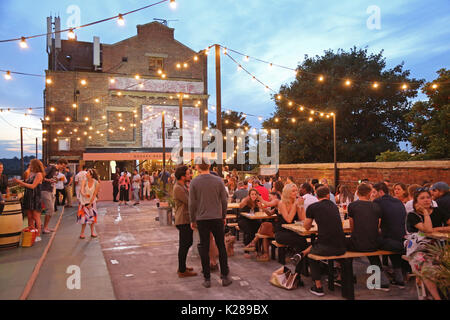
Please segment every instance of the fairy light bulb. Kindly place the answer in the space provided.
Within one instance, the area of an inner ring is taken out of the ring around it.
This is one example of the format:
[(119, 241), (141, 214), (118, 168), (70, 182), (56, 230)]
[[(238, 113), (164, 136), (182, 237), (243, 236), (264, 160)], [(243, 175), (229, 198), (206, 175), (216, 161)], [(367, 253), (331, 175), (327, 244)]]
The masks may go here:
[(223, 54), (226, 55), (227, 55), (227, 48), (223, 48)]
[(248, 62), (249, 60), (249, 56), (245, 56), (244, 59), (245, 62)]
[(11, 72), (9, 71), (7, 71), (4, 76), (5, 79), (7, 80), (11, 80), (12, 76), (11, 78)]
[(179, 63), (177, 63), (176, 66), (177, 69), (180, 69), (181, 68), (181, 64)]
[(73, 103), (72, 106), (74, 109), (77, 108), (77, 104), (75, 103)]
[(163, 79), (167, 78), (166, 77), (166, 74), (162, 74), (161, 77)]
[(313, 118), (311, 116), (309, 119), (309, 122), (312, 122), (313, 120)]
[(120, 15), (119, 13), (117, 22), (119, 26), (123, 26), (125, 25), (125, 21), (121, 13)]
[(242, 66), (240, 65), (238, 65), (237, 70), (239, 73), (242, 69)]
[(193, 60), (197, 62), (198, 60), (198, 56), (195, 55), (193, 59)]
[(47, 78), (46, 81), (47, 84), (52, 84), (52, 79), (51, 78)]
[(72, 40), (76, 38), (75, 34), (73, 30), (74, 29), (70, 29), (67, 35), (68, 39)]
[(324, 81), (324, 77), (323, 76), (319, 76), (318, 79), (318, 81), (323, 82)]
[(54, 107), (50, 107), (50, 111), (53, 112), (55, 111), (55, 108)]
[(351, 81), (350, 80), (346, 80), (345, 83), (346, 86), (350, 86), (351, 85)]
[(110, 84), (114, 84), (115, 82), (115, 78), (110, 78), (109, 80)]
[(432, 89), (437, 89), (438, 85), (437, 84), (433, 84), (432, 87)]
[(304, 111), (304, 107), (302, 106), (300, 106), (299, 110), (302, 111)]
[(25, 37), (21, 37), (21, 40), (19, 44), (22, 49), (24, 49), (28, 48), (28, 43), (27, 45), (26, 39)]
[(174, 11), (176, 9), (177, 5), (176, 1), (174, 0), (170, 0), (170, 5), (169, 3), (170, 9), (171, 7)]
[(403, 90), (406, 90), (408, 88), (407, 84), (403, 84), (402, 87)]
[(377, 87), (378, 89), (379, 85), (377, 82), (374, 82), (372, 86), (372, 87), (376, 89)]
[(278, 123), (279, 122), (279, 118), (277, 118), (279, 117), (275, 118), (275, 122)]
[(82, 86), (83, 84), (83, 86), (87, 85), (87, 81), (84, 79), (83, 78), (80, 82)]

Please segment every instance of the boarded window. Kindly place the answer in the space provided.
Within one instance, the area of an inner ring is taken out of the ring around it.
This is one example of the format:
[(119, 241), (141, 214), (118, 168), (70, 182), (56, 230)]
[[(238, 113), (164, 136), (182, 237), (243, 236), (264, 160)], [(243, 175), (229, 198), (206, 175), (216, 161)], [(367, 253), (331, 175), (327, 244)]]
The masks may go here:
[(164, 70), (163, 59), (164, 58), (154, 57), (150, 57), (149, 60), (149, 71), (157, 72), (159, 70)]
[(58, 151), (70, 151), (70, 139), (68, 138), (59, 138), (58, 141)]

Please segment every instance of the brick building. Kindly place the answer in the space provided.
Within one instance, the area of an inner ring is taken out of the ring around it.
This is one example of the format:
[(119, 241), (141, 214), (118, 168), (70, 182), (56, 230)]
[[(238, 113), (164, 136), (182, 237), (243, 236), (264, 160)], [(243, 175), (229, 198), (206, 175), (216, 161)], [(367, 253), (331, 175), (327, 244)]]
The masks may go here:
[(76, 164), (85, 163), (96, 168), (99, 172), (102, 179), (108, 180), (115, 167), (133, 169), (137, 161), (150, 163), (154, 166), (162, 166), (162, 141), (161, 112), (165, 111), (165, 139), (168, 154), (178, 139), (180, 93), (182, 98), (184, 128), (201, 129), (207, 126), (207, 119), (204, 115), (208, 105), (207, 84), (207, 56), (202, 52), (196, 52), (174, 39), (174, 30), (156, 21), (143, 25), (137, 25), (137, 35), (114, 44), (102, 44), (94, 37), (94, 42), (84, 42), (73, 40), (61, 40), (59, 46), (53, 42), (53, 47), (49, 54), (49, 66), (46, 72), (47, 81), (44, 93), (45, 117), (43, 123), (44, 137), (44, 161), (52, 162), (61, 157), (66, 157), (74, 168)]

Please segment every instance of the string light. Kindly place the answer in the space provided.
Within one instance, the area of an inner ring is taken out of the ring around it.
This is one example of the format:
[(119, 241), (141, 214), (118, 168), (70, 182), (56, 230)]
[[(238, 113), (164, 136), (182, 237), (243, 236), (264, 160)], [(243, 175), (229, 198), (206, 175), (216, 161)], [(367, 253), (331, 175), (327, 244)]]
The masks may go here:
[(50, 107), (50, 111), (53, 112), (55, 111), (55, 108), (54, 107)]
[(324, 77), (322, 75), (318, 77), (318, 81), (323, 82), (324, 81)]
[(408, 88), (407, 84), (403, 84), (402, 87), (403, 90), (407, 90)]
[(198, 61), (198, 56), (196, 54), (193, 59), (195, 60), (193, 61)]
[(110, 78), (109, 80), (110, 84), (114, 84), (115, 82), (115, 78)]
[(312, 116), (311, 118), (310, 116), (308, 120), (310, 121), (308, 122), (310, 122), (314, 121), (313, 120)]
[(377, 82), (374, 82), (373, 84), (373, 88), (378, 88), (378, 86), (379, 86)]
[(66, 119), (66, 122), (70, 122), (71, 118), (70, 120), (70, 117), (66, 117), (65, 121)]
[(185, 62), (183, 65), (184, 68), (187, 68), (188, 66), (187, 62), (186, 64)]
[(166, 74), (162, 74), (161, 77), (163, 79), (167, 78), (166, 77)]
[(121, 13), (120, 15), (119, 13), (117, 22), (119, 26), (123, 26), (125, 25), (125, 21)]
[(350, 80), (346, 80), (345, 83), (346, 86), (350, 86), (351, 85), (351, 81)]
[(82, 86), (83, 84), (83, 86), (87, 85), (87, 81), (84, 79), (83, 78), (80, 82)]
[(84, 119), (85, 121), (89, 121), (89, 117), (85, 117)]
[(242, 59), (246, 62), (250, 61), (249, 60), (249, 56), (246, 56)]
[(28, 48), (28, 45), (26, 41), (25, 37), (21, 37), (21, 40), (19, 44), (22, 49), (24, 49)]
[(177, 63), (176, 66), (176, 68), (180, 69), (181, 68), (181, 64), (179, 63)]
[(74, 29), (70, 29), (67, 35), (68, 39), (72, 40), (76, 38), (76, 36), (73, 30)]
[(97, 97), (94, 101), (97, 103), (101, 102), (100, 101)]
[(437, 84), (433, 84), (432, 87), (432, 89), (437, 89), (438, 85)]
[(77, 104), (75, 103), (73, 103), (72, 106), (74, 109), (77, 108)]
[(7, 71), (4, 76), (5, 79), (7, 80), (11, 80), (12, 79), (11, 72), (9, 71)]
[(172, 9), (176, 9), (177, 5), (175, 0), (170, 0), (170, 4), (169, 4)]
[(47, 78), (46, 81), (47, 84), (52, 84), (52, 79), (51, 78)]

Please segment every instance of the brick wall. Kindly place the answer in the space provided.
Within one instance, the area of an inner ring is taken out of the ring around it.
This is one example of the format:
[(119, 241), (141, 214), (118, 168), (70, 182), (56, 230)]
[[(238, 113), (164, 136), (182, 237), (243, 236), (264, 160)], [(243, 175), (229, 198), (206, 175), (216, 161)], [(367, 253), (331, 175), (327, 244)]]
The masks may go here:
[[(384, 162), (362, 163), (338, 163), (338, 184), (348, 184), (352, 189), (356, 189), (359, 180), (367, 178), (371, 182), (379, 182), (388, 179), (392, 183), (401, 182), (408, 185), (414, 183), (423, 184), (424, 181), (432, 182), (443, 181), (450, 183), (450, 161), (413, 161), (409, 162)], [(279, 173), (281, 177), (293, 176), (298, 184), (315, 178), (318, 179), (326, 178), (330, 185), (334, 185), (334, 167), (333, 163), (326, 163), (322, 164), (301, 164), (279, 165)]]
[[(204, 82), (206, 96), (207, 92), (206, 56), (199, 55), (198, 63), (190, 63), (189, 68), (176, 69), (176, 63), (192, 57), (196, 53), (174, 39), (174, 30), (157, 23), (151, 23), (137, 27), (138, 31), (137, 36), (124, 40), (112, 45), (103, 45), (102, 59), (103, 63), (103, 72), (57, 71), (47, 71), (47, 77), (52, 79), (52, 84), (47, 84), (45, 91), (45, 115), (51, 118), (43, 123), (43, 129), (48, 130), (44, 136), (46, 144), (45, 148), (47, 157), (81, 157), (86, 148), (92, 147), (103, 148), (142, 148), (142, 142), (141, 109), (142, 105), (157, 105), (178, 106), (178, 98), (169, 99), (168, 95), (160, 94), (153, 94), (149, 92), (125, 93), (120, 97), (115, 95), (109, 88), (109, 79), (111, 75), (107, 71), (129, 74), (130, 79), (137, 73), (143, 78), (161, 78), (148, 70), (148, 61), (149, 55), (157, 54), (166, 55), (164, 70), (167, 74), (167, 80), (198, 80)], [(208, 125), (204, 116), (204, 110), (207, 106), (207, 98), (202, 99), (185, 99), (182, 105), (186, 107), (193, 107), (197, 100), (202, 100), (200, 115), (204, 126)], [(70, 139), (71, 151), (59, 151), (56, 139), (62, 137)], [(120, 111), (123, 116), (123, 122), (119, 123), (117, 115)], [(77, 100), (77, 108), (72, 108), (73, 102)], [(122, 63), (122, 57), (127, 57), (128, 61)], [(82, 85), (81, 80), (85, 80), (88, 84)], [(55, 112), (50, 111), (51, 106), (55, 108)], [(137, 127), (129, 127), (132, 122)], [(119, 129), (120, 125), (124, 127), (125, 131)], [(65, 121), (68, 116), (70, 121)]]

